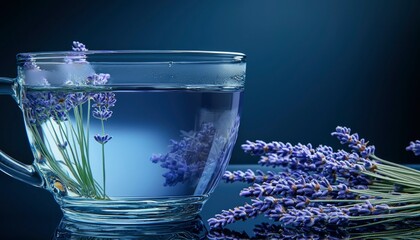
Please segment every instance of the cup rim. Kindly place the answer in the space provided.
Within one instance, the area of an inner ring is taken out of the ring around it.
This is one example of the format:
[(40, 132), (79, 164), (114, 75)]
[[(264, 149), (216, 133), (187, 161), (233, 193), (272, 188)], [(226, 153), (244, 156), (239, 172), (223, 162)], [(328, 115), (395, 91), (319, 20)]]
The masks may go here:
[(171, 56), (176, 57), (172, 62), (194, 63), (197, 62), (244, 62), (246, 58), (245, 54), (240, 52), (218, 51), (192, 50), (90, 50), (86, 51), (56, 51), (34, 52), (30, 52), (18, 53), (16, 56), (17, 61), (27, 61), (28, 57), (34, 60), (46, 61), (51, 60), (62, 59), (67, 57), (83, 55), (89, 57), (111, 57), (124, 56), (131, 57), (135, 56), (140, 57), (154, 57), (152, 61), (156, 63), (163, 62), (168, 62), (171, 58)]

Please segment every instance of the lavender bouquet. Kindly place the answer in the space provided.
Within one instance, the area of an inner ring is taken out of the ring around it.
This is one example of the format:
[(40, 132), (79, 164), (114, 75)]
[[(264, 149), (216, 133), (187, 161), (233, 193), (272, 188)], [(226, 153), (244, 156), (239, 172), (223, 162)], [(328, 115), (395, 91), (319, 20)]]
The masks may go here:
[[(251, 198), (251, 202), (235, 208), (223, 211), (207, 221), (211, 229), (220, 229), (239, 220), (246, 220), (261, 215), (273, 220), (278, 228), (288, 231), (299, 230), (320, 230), (331, 229), (335, 230), (368, 227), (393, 222), (399, 222), (406, 219), (420, 217), (420, 171), (379, 158), (375, 154), (375, 147), (362, 138), (356, 132), (352, 134), (350, 128), (338, 126), (331, 135), (337, 137), (341, 144), (349, 145), (350, 152), (343, 150), (334, 151), (331, 147), (323, 145), (314, 148), (311, 144), (303, 145), (278, 142), (248, 141), (241, 146), (245, 152), (260, 157), (259, 164), (263, 166), (268, 166), (282, 168), (279, 172), (269, 171), (227, 171), (222, 178), (227, 182), (243, 182), (251, 184), (240, 192), (240, 196)], [(412, 143), (406, 149), (420, 156), (420, 140)]]

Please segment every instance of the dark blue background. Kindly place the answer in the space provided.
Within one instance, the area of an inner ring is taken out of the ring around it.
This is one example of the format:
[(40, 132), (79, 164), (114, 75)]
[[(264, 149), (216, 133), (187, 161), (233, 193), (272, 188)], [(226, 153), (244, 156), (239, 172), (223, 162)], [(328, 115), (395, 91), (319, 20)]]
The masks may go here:
[[(349, 126), (377, 146), (377, 155), (396, 162), (416, 163), (420, 161), (404, 150), (411, 140), (420, 139), (420, 83), (420, 1), (365, 1), (248, 1), (244, 0), (218, 1), (115, 1), (106, 4), (102, 1), (12, 1), (0, 7), (0, 76), (16, 76), (15, 57), (18, 52), (68, 50), (73, 40), (83, 41), (90, 49), (176, 49), (236, 51), (246, 53), (248, 57), (246, 91), (239, 138), (230, 163), (255, 163), (258, 159), (246, 157), (238, 146), (248, 139), (275, 140), (319, 144), (328, 144), (338, 147), (337, 141), (328, 134), (338, 125)], [(0, 174), (1, 212), (0, 225), (19, 216), (19, 211), (25, 212), (31, 210), (40, 215), (43, 208), (53, 203), (47, 192), (27, 186)], [(0, 148), (23, 162), (30, 163), (32, 159), (23, 126), (21, 112), (9, 96), (0, 96)], [(59, 212), (58, 208), (51, 208), (55, 211), (44, 214), (47, 217)], [(17, 208), (29, 196), (27, 205)], [(13, 229), (13, 223), (7, 227)]]
[[(2, 6), (0, 13), (1, 45), (0, 76), (15, 76), (15, 54), (19, 52), (65, 50), (69, 49), (72, 40), (82, 41), (91, 49), (185, 49), (238, 51), (248, 54), (247, 78), (242, 121), (238, 143), (242, 143), (247, 139), (275, 140), (319, 144), (337, 144), (328, 134), (338, 125), (346, 125), (367, 138), (377, 146), (378, 155), (394, 161), (405, 162), (416, 161), (403, 149), (410, 141), (420, 137), (420, 117), (416, 116), (420, 105), (419, 83), (420, 77), (420, 5), (419, 1), (121, 1), (105, 4), (99, 1), (31, 1), (13, 1), (10, 6)], [(9, 97), (1, 96), (0, 146), (13, 156), (30, 162), (31, 157), (23, 127), (21, 114)], [(257, 159), (245, 159), (237, 144), (231, 163), (253, 162)]]

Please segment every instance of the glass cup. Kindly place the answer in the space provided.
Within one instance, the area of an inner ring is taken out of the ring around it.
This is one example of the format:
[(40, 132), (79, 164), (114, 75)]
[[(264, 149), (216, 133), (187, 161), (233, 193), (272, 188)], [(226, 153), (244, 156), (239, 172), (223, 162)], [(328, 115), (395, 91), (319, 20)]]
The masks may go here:
[(237, 137), (240, 118), (241, 98), (244, 87), (246, 63), (244, 54), (227, 52), (189, 51), (94, 51), (74, 52), (52, 52), (17, 54), (18, 78), (0, 78), (0, 94), (10, 94), (22, 110), (27, 134), (34, 157), (33, 165), (23, 164), (0, 151), (0, 169), (7, 174), (34, 186), (44, 188), (51, 192), (64, 213), (64, 218), (73, 221), (110, 224), (154, 223), (194, 219), (220, 179), (227, 165)]

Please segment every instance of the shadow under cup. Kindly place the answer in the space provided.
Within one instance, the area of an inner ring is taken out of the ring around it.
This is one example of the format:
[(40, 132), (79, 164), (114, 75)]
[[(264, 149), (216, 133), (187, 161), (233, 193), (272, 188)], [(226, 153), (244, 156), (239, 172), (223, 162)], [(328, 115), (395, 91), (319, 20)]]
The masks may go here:
[(115, 224), (132, 224), (188, 220), (194, 218), (219, 181), (227, 165), (237, 137), (240, 118), (241, 99), (245, 78), (245, 55), (237, 53), (190, 51), (89, 51), (85, 52), (55, 52), (18, 54), (18, 77), (14, 79), (0, 79), (0, 93), (8, 93), (16, 99), (23, 112), (27, 133), (35, 159), (33, 165), (25, 165), (0, 152), (1, 168), (4, 172), (28, 183), (51, 191), (62, 209), (66, 219), (85, 222)]

